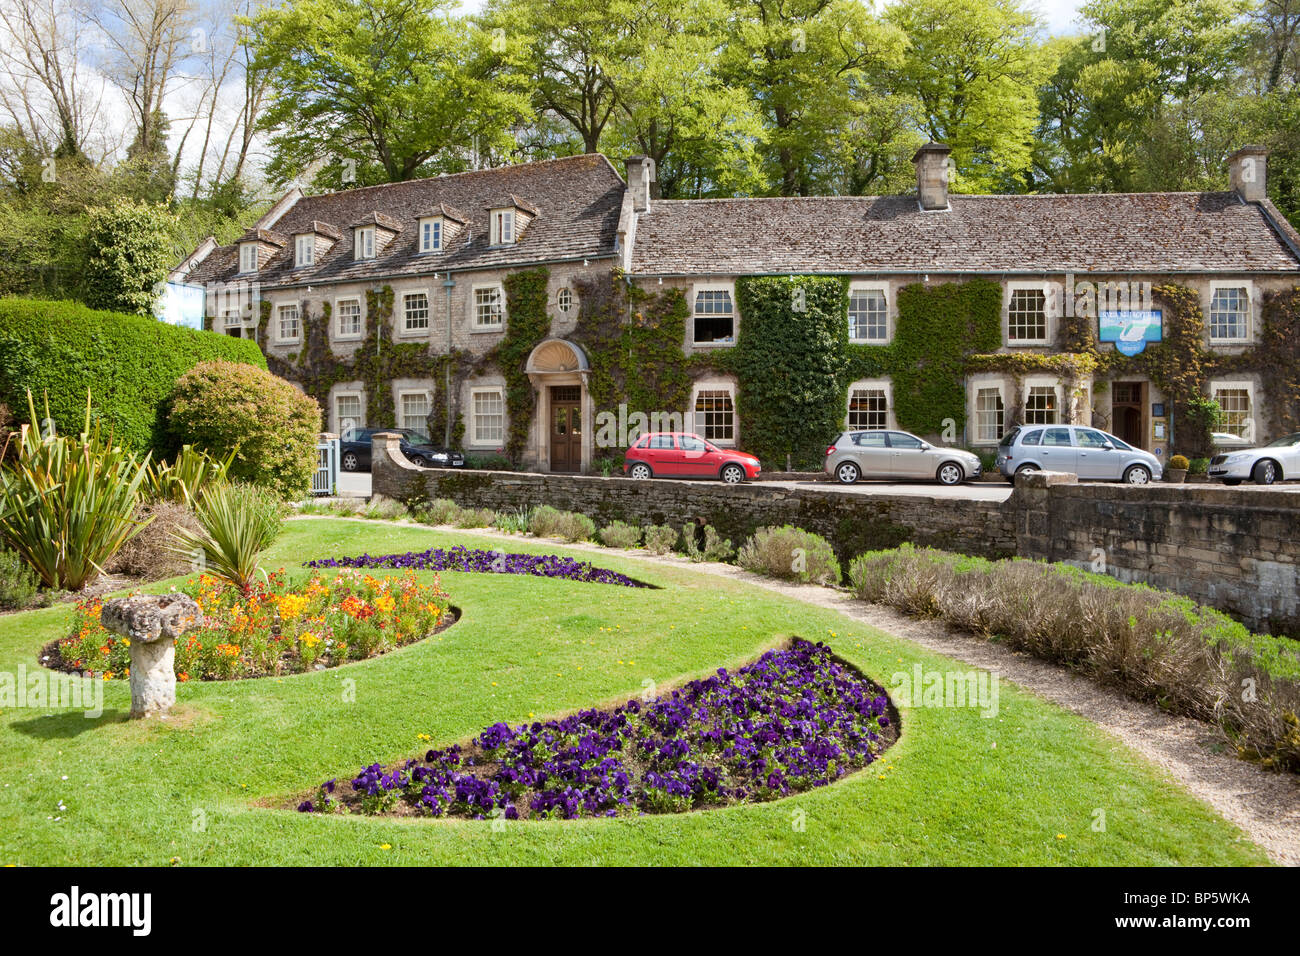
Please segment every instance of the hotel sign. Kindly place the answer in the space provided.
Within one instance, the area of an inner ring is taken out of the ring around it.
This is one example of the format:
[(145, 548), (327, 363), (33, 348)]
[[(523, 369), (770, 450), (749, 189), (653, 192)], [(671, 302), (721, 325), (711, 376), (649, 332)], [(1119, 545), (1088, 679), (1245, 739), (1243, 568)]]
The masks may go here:
[(1120, 353), (1131, 356), (1142, 352), (1148, 343), (1158, 343), (1162, 341), (1162, 310), (1108, 310), (1099, 312), (1099, 342), (1113, 342)]

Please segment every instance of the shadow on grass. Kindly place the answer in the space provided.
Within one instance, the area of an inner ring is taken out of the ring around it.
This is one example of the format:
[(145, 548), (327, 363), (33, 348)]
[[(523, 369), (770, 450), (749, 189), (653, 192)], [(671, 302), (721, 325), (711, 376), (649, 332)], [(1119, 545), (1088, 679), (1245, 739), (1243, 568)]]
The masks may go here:
[(46, 714), (26, 720), (14, 722), (10, 726), (15, 730), (32, 738), (48, 740), (71, 739), (106, 726), (127, 722), (129, 711), (122, 709), (106, 709), (97, 716), (90, 716), (84, 711), (72, 710)]

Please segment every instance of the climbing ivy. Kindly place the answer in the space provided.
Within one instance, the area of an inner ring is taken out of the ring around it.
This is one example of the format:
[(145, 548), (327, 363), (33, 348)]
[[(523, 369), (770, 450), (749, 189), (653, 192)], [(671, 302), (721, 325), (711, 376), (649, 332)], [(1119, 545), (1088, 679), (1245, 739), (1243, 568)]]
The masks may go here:
[[(639, 412), (649, 417), (658, 412), (682, 412), (689, 399), (691, 380), (688, 360), (683, 351), (688, 307), (679, 288), (653, 294), (629, 283), (617, 269), (606, 276), (577, 282), (581, 307), (573, 338), (587, 354), (590, 366), (588, 389), (596, 414), (618, 415), (618, 404), (625, 404), (628, 418)], [(603, 456), (618, 459), (613, 453)]]
[(844, 417), (848, 368), (847, 279), (837, 277), (793, 276), (785, 277), (743, 277), (736, 284), (737, 303), (742, 318), (732, 361), (738, 379), (737, 412), (746, 449), (781, 468), (790, 462), (798, 467), (815, 467), (821, 464), (826, 444), (841, 430)]
[(505, 450), (508, 457), (517, 463), (526, 444), (536, 402), (532, 385), (525, 370), (528, 357), (534, 348), (549, 336), (551, 323), (547, 310), (547, 290), (549, 271), (544, 267), (508, 275), (504, 280), (508, 320), (502, 341), (484, 358), (484, 363), (498, 367), (506, 381), (506, 406), (508, 429)]

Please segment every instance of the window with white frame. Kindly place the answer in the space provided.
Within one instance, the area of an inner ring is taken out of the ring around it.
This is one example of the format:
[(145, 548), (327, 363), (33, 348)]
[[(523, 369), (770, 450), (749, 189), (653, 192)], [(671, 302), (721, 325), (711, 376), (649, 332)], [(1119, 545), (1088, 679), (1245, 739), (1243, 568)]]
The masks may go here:
[(1000, 388), (995, 387), (986, 387), (977, 389), (975, 411), (975, 440), (979, 443), (995, 443), (999, 441), (1004, 431), (1004, 405)]
[(1249, 383), (1230, 383), (1215, 383), (1212, 388), (1213, 399), (1219, 406), (1221, 416), (1217, 429), (1218, 433), (1230, 435), (1244, 442), (1253, 440), (1253, 429), (1251, 391)]
[(1046, 343), (1048, 336), (1048, 322), (1046, 304), (1046, 296), (1042, 289), (1015, 289), (1011, 293), (1008, 305), (1008, 342), (1012, 344), (1037, 344)]
[(354, 393), (346, 393), (335, 396), (335, 410), (337, 431), (342, 439), (348, 440), (352, 431), (365, 427), (364, 408), (361, 395)]
[(733, 396), (730, 389), (723, 387), (700, 389), (696, 394), (693, 419), (695, 428), (700, 435), (710, 441), (727, 444), (734, 443), (735, 437), (735, 416)]
[(240, 273), (256, 272), (258, 268), (259, 257), (258, 250), (258, 244), (255, 242), (240, 243), (239, 250), (239, 269)]
[(427, 331), (430, 326), (430, 315), (428, 294), (424, 292), (404, 293), (403, 300), (403, 331), (408, 333)]
[(440, 217), (421, 219), (420, 242), (420, 251), (424, 253), (435, 252), (442, 250), (443, 221)]
[(480, 330), (491, 330), (500, 329), (504, 323), (504, 298), (502, 286), (497, 285), (475, 287), (473, 291), (473, 328)]
[(283, 341), (298, 341), (301, 330), (298, 304), (280, 305), (277, 312), (278, 324), (278, 340)]
[(574, 297), (572, 292), (567, 286), (558, 290), (556, 303), (558, 311), (563, 315), (567, 315), (573, 307), (574, 301)]
[(1026, 397), (1024, 417), (1026, 424), (1057, 424), (1058, 406), (1057, 392), (1055, 386), (1030, 386)]
[(1239, 342), (1247, 340), (1250, 314), (1250, 303), (1248, 289), (1243, 287), (1221, 287), (1213, 290), (1210, 304), (1209, 317), (1210, 338), (1212, 342)]
[(857, 342), (884, 342), (888, 340), (888, 315), (887, 298), (884, 290), (863, 288), (850, 290), (848, 317), (850, 339)]
[(238, 310), (226, 310), (223, 314), (223, 327), (226, 335), (241, 338), (243, 337), (244, 324), (242, 319)]
[(471, 397), (471, 441), (477, 445), (493, 445), (500, 446), (504, 440), (505, 411), (503, 393), (499, 388), (473, 390)]
[(314, 264), (315, 236), (308, 234), (297, 236), (295, 242), (295, 267), (310, 266)]
[(428, 438), (428, 417), (430, 410), (430, 405), (428, 391), (401, 392), (399, 399), (400, 426), (404, 428), (413, 430)]
[(696, 287), (693, 305), (693, 343), (698, 344), (732, 344), (735, 340), (735, 312), (731, 287)]
[(361, 303), (359, 298), (337, 300), (336, 304), (337, 328), (337, 335), (342, 338), (353, 338), (360, 337), (363, 333)]
[(888, 394), (883, 386), (855, 386), (850, 389), (846, 425), (849, 430), (885, 430), (888, 426)]
[(491, 218), (491, 228), (490, 243), (495, 246), (514, 243), (515, 221), (515, 211), (510, 209), (501, 209), (492, 211)]
[(359, 260), (367, 260), (375, 258), (375, 228), (371, 226), (358, 228), (354, 231), (354, 259)]

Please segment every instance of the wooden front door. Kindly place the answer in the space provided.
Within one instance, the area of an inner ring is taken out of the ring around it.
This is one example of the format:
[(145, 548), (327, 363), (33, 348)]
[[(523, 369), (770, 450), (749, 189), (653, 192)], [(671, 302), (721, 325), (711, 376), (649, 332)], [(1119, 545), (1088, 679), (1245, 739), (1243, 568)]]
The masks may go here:
[(581, 413), (581, 386), (552, 386), (550, 390), (550, 469), (555, 472), (579, 472), (581, 467), (582, 428)]
[(1145, 448), (1143, 415), (1145, 382), (1114, 382), (1112, 386), (1112, 427), (1116, 436), (1136, 448)]

